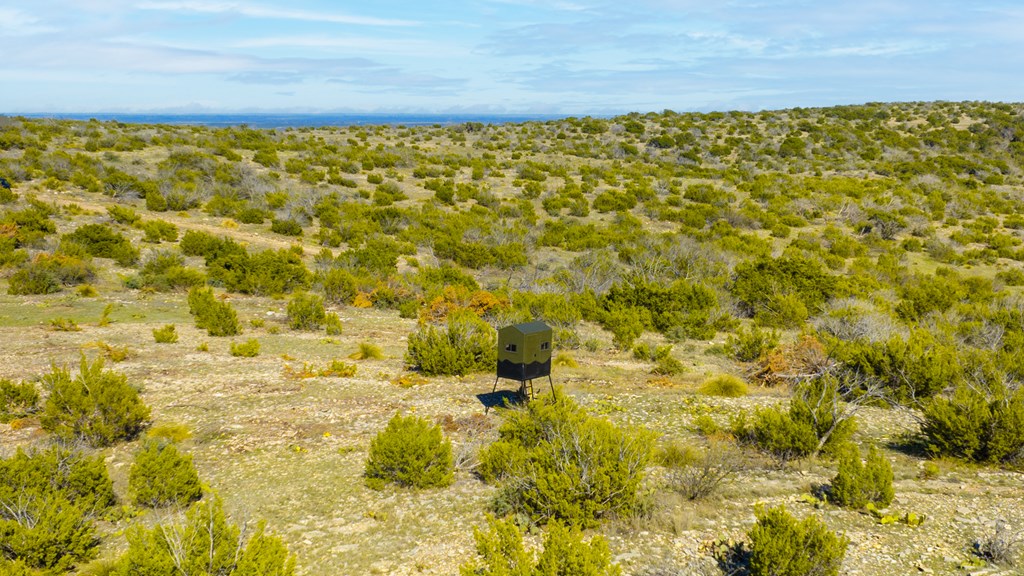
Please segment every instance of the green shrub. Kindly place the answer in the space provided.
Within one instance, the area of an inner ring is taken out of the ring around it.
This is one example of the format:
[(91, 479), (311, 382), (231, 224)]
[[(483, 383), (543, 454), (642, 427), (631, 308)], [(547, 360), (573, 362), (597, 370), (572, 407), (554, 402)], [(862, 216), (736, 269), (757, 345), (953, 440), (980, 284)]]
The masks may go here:
[(135, 224), (141, 220), (141, 215), (130, 207), (117, 205), (112, 205), (107, 208), (108, 215), (116, 222), (130, 226)]
[(343, 331), (343, 325), (337, 313), (332, 312), (325, 314), (324, 325), (326, 334), (332, 336), (341, 335)]
[(137, 279), (130, 279), (127, 284), (132, 288), (149, 288), (163, 292), (185, 288), (190, 288), (204, 285), (206, 280), (204, 274), (199, 270), (185, 266), (184, 258), (180, 254), (167, 250), (154, 250), (148, 254), (142, 266)]
[(87, 458), (80, 453), (55, 447), (29, 455), (19, 449), (10, 459), (0, 461), (0, 569), (4, 569), (3, 558), (28, 567), (54, 573), (64, 572), (80, 561), (91, 557), (98, 542), (91, 519), (93, 515), (99, 514), (115, 503), (114, 491), (102, 457)]
[(472, 372), (493, 371), (497, 361), (496, 342), (496, 332), (492, 327), (471, 312), (462, 312), (448, 315), (446, 329), (442, 329), (430, 324), (421, 324), (417, 330), (409, 335), (407, 352), (405, 358), (405, 363), (427, 375), (464, 375)]
[(137, 452), (129, 474), (128, 488), (131, 500), (134, 504), (149, 507), (160, 507), (172, 505), (186, 506), (202, 497), (202, 490), (198, 474), (193, 464), (191, 455), (179, 453), (174, 444), (156, 440), (150, 440)]
[(495, 506), (498, 512), (513, 512), (526, 515), (536, 521), (559, 519), (575, 526), (595, 526), (600, 519), (613, 515), (627, 516), (641, 511), (645, 505), (645, 495), (642, 489), (646, 466), (652, 454), (653, 436), (645, 430), (624, 430), (605, 419), (590, 416), (566, 395), (560, 393), (557, 398), (547, 395), (529, 404), (526, 410), (509, 410), (504, 413), (505, 420), (499, 430), (499, 439), (481, 452), (479, 472), (485, 480), (503, 482)]
[(289, 325), (293, 330), (317, 330), (326, 319), (326, 314), (322, 297), (314, 294), (302, 293), (296, 293), (289, 301), (287, 305), (287, 314)]
[(195, 317), (196, 328), (206, 329), (210, 336), (233, 336), (241, 333), (241, 328), (235, 311), (228, 303), (219, 301), (215, 297), (211, 288), (193, 287), (188, 293), (188, 301), (190, 313)]
[(588, 542), (584, 542), (582, 532), (577, 528), (568, 528), (556, 521), (548, 524), (539, 558), (535, 559), (533, 554), (525, 549), (521, 532), (512, 520), (499, 520), (489, 515), (487, 519), (489, 528), (486, 533), (474, 526), (474, 537), (479, 558), (460, 567), (460, 575), (465, 576), (545, 576), (549, 575), (616, 576), (621, 575), (621, 568), (612, 562), (610, 550), (604, 538), (599, 535), (595, 536)]
[(453, 479), (453, 461), (450, 441), (444, 438), (440, 427), (416, 416), (404, 417), (397, 413), (389, 422), (386, 428), (377, 434), (371, 443), (365, 470), (366, 484), (372, 488), (381, 489), (389, 482), (416, 488), (441, 487), (449, 485)]
[(27, 416), (33, 413), (38, 409), (39, 395), (37, 388), (33, 382), (26, 381), (19, 383), (6, 379), (0, 379), (0, 422), (7, 423), (13, 420)]
[(78, 373), (73, 379), (68, 369), (56, 367), (42, 378), (48, 393), (40, 420), (44, 429), (65, 440), (81, 440), (93, 447), (109, 446), (118, 441), (132, 439), (147, 425), (150, 411), (140, 398), (137, 390), (128, 384), (126, 376), (120, 373), (104, 370), (102, 357), (90, 364), (83, 355)]
[(146, 242), (157, 243), (162, 241), (173, 242), (178, 241), (178, 229), (175, 224), (162, 220), (150, 220), (142, 223), (140, 227), (144, 233)]
[(331, 303), (347, 305), (352, 303), (358, 291), (355, 277), (348, 270), (337, 268), (333, 268), (324, 273), (321, 281), (325, 298)]
[(809, 422), (794, 420), (789, 411), (776, 406), (755, 409), (752, 422), (747, 424), (745, 415), (741, 415), (733, 424), (733, 433), (739, 440), (755, 445), (762, 450), (770, 454), (783, 464), (793, 459), (799, 459), (810, 455), (814, 452), (818, 442), (814, 429)]
[(28, 567), (60, 573), (70, 570), (77, 562), (91, 558), (99, 541), (95, 534), (95, 530), (82, 509), (58, 494), (52, 494), (26, 502), (15, 517), (0, 512), (0, 552), (9, 559), (22, 562)]
[(651, 371), (652, 374), (668, 376), (678, 375), (684, 373), (686, 369), (682, 362), (671, 354), (673, 346), (658, 346), (653, 353), (653, 358), (655, 365)]
[(152, 330), (153, 335), (156, 343), (174, 343), (178, 341), (178, 335), (174, 324), (169, 324), (160, 328), (156, 328)]
[(849, 508), (859, 509), (871, 503), (880, 508), (885, 508), (890, 504), (894, 496), (893, 484), (893, 474), (890, 462), (872, 445), (866, 464), (862, 464), (859, 450), (853, 444), (848, 444), (846, 448), (840, 452), (838, 472), (832, 480), (828, 499), (838, 505)]
[(844, 409), (841, 388), (845, 385), (834, 376), (826, 375), (801, 382), (796, 388), (790, 400), (790, 416), (795, 421), (810, 426), (817, 440), (815, 453), (822, 452), (833, 457), (837, 449), (849, 441), (856, 429), (856, 419), (850, 409)]
[(34, 499), (56, 494), (90, 514), (100, 514), (116, 503), (115, 493), (102, 454), (89, 457), (80, 452), (55, 446), (48, 449), (27, 453), (19, 448), (11, 458), (0, 460), (0, 502), (10, 504), (20, 497)]
[[(113, 576), (161, 575), (170, 574), (206, 574), (224, 576), (293, 576), (295, 572), (295, 561), (279, 538), (266, 534), (264, 522), (258, 523), (255, 529), (244, 530), (228, 521), (219, 497), (212, 500), (196, 502), (187, 511), (182, 525), (157, 525), (150, 529), (138, 524), (127, 532), (128, 549), (118, 560)], [(251, 531), (252, 535), (246, 539), (242, 536)]]
[(796, 520), (782, 507), (766, 509), (760, 505), (755, 511), (757, 522), (748, 533), (751, 549), (749, 572), (751, 576), (838, 576), (849, 542), (847, 537), (837, 535), (828, 529), (822, 521), (812, 516), (800, 521)]
[(714, 396), (732, 397), (733, 398), (746, 396), (749, 392), (747, 384), (741, 378), (728, 374), (720, 374), (704, 381), (699, 390), (702, 394)]
[(773, 330), (765, 332), (756, 326), (752, 326), (749, 331), (740, 328), (735, 334), (728, 335), (725, 344), (725, 352), (734, 359), (741, 362), (753, 362), (759, 360), (765, 353), (779, 345), (779, 334)]
[(981, 462), (1000, 463), (1018, 463), (1024, 461), (1024, 388), (1019, 388), (1012, 393), (1000, 390), (989, 394), (970, 386), (961, 384), (950, 397), (934, 397), (925, 405), (922, 431), (931, 453)]
[(112, 258), (119, 264), (123, 266), (131, 266), (138, 262), (139, 252), (126, 237), (105, 225), (99, 224), (84, 224), (71, 233), (63, 235), (62, 241), (70, 241), (83, 247), (92, 257)]
[(271, 227), (271, 231), (283, 235), (296, 237), (302, 235), (303, 231), (301, 224), (293, 220), (287, 219), (275, 219), (272, 220)]
[(95, 269), (87, 254), (72, 255), (58, 251), (52, 254), (41, 253), (25, 264), (9, 278), (8, 293), (14, 295), (47, 294), (61, 291), (64, 286), (72, 286), (91, 281), (96, 277)]
[(255, 357), (259, 355), (260, 351), (260, 342), (254, 338), (240, 344), (233, 341), (230, 345), (230, 355), (237, 357)]

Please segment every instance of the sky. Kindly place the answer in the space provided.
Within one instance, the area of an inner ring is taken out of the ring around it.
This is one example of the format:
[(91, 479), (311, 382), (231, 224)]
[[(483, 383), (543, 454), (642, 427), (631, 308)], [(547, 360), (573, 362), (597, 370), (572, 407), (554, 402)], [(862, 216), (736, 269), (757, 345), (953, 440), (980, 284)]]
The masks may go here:
[(875, 102), (951, 100), (1024, 101), (1024, 0), (620, 0), (338, 1), (316, 0), (0, 0), (0, 114), (111, 112), (311, 112), (612, 114), (657, 111), (759, 110)]

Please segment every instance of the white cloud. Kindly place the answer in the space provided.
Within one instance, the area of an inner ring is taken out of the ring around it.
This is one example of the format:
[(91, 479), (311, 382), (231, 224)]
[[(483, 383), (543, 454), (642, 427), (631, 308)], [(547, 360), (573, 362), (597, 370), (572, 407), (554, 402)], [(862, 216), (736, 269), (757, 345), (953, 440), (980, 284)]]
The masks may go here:
[(145, 10), (218, 14), (237, 14), (252, 18), (292, 20), (370, 26), (383, 26), (387, 27), (416, 26), (418, 22), (408, 20), (388, 19), (333, 13), (283, 9), (256, 5), (226, 2), (187, 1), (149, 1), (138, 4), (137, 8)]
[(301, 36), (277, 36), (254, 38), (234, 42), (230, 47), (239, 49), (262, 48), (281, 48), (344, 49), (358, 51), (366, 51), (378, 54), (394, 54), (416, 56), (427, 54), (435, 57), (446, 55), (456, 56), (464, 54), (465, 50), (456, 46), (450, 46), (427, 40), (410, 40), (356, 36), (322, 36), (305, 35)]
[(39, 19), (18, 9), (0, 7), (0, 36), (28, 36), (38, 34), (57, 32), (59, 29), (55, 27), (43, 24)]

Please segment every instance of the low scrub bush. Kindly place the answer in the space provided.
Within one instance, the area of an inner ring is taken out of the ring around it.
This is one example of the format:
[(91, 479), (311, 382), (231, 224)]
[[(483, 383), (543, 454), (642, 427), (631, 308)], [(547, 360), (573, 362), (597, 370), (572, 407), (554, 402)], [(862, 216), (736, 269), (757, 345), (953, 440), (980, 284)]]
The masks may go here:
[(128, 488), (131, 500), (134, 504), (153, 508), (174, 505), (186, 506), (202, 497), (202, 490), (199, 478), (190, 455), (180, 453), (174, 444), (164, 441), (150, 440), (137, 452), (129, 474)]
[(461, 576), (502, 576), (555, 575), (618, 576), (622, 573), (620, 567), (612, 561), (611, 552), (605, 539), (599, 535), (592, 537), (589, 542), (583, 540), (583, 533), (577, 528), (567, 527), (556, 521), (548, 524), (539, 556), (525, 549), (521, 529), (511, 520), (500, 520), (488, 515), (488, 531), (485, 532), (474, 526), (474, 536), (478, 558), (459, 567)]
[(279, 538), (266, 533), (264, 523), (258, 523), (255, 528), (231, 523), (224, 512), (221, 500), (216, 497), (212, 500), (196, 502), (188, 509), (182, 524), (170, 525), (159, 525), (149, 528), (138, 524), (127, 532), (128, 549), (118, 560), (111, 576), (131, 576), (147, 574), (206, 574), (222, 576), (294, 576), (296, 561)]
[(160, 328), (156, 328), (152, 330), (153, 335), (156, 343), (174, 343), (178, 341), (178, 335), (174, 324), (169, 324)]
[(544, 396), (528, 405), (526, 410), (509, 410), (504, 413), (505, 420), (499, 430), (499, 439), (481, 452), (478, 472), (487, 481), (500, 481), (502, 486), (495, 504), (496, 511), (521, 513), (538, 522), (559, 519), (575, 526), (591, 527), (610, 515), (627, 516), (640, 512), (646, 504), (645, 493), (642, 489), (646, 468), (653, 450), (653, 435), (646, 430), (623, 430), (606, 419), (590, 416), (568, 396)]
[(430, 324), (422, 324), (416, 331), (409, 335), (407, 352), (405, 358), (406, 364), (426, 375), (463, 375), (473, 372), (493, 370), (497, 360), (496, 343), (496, 332), (491, 326), (471, 312), (462, 312), (449, 315), (445, 330)]
[(397, 413), (389, 422), (386, 428), (376, 435), (371, 443), (365, 470), (366, 484), (372, 488), (381, 489), (389, 482), (416, 488), (441, 487), (449, 485), (453, 479), (453, 464), (451, 444), (444, 436), (440, 427), (416, 416), (404, 417)]
[(932, 398), (924, 407), (924, 421), (921, 428), (929, 449), (933, 454), (942, 455), (980, 462), (1018, 464), (1024, 461), (1024, 387), (1013, 392), (998, 390), (989, 394), (970, 386), (960, 384), (952, 395)]
[(732, 432), (740, 441), (752, 444), (771, 455), (782, 464), (794, 459), (804, 458), (814, 453), (818, 441), (813, 428), (808, 422), (794, 419), (790, 412), (778, 406), (756, 408), (753, 414), (752, 422), (747, 423), (745, 414), (741, 414), (733, 423)]
[(75, 243), (83, 247), (87, 253), (94, 257), (109, 258), (114, 259), (120, 266), (131, 266), (137, 263), (139, 258), (139, 252), (126, 237), (107, 226), (102, 224), (84, 224), (71, 233), (63, 235), (62, 241)]
[(51, 372), (43, 377), (43, 384), (49, 393), (44, 404), (40, 421), (44, 429), (65, 440), (80, 440), (93, 447), (109, 446), (120, 440), (133, 439), (148, 423), (150, 411), (140, 398), (137, 389), (128, 384), (126, 376), (117, 372), (105, 370), (102, 357), (90, 364), (83, 355), (78, 373), (73, 379), (68, 369), (55, 367)]
[(241, 328), (235, 311), (228, 303), (216, 300), (211, 288), (194, 287), (189, 292), (188, 297), (189, 311), (195, 318), (196, 328), (206, 329), (210, 336), (233, 336), (241, 333)]
[(325, 332), (329, 335), (334, 336), (342, 334), (343, 330), (342, 322), (337, 314), (332, 312), (326, 314), (324, 320)]
[(26, 381), (18, 383), (8, 379), (0, 379), (0, 422), (7, 423), (13, 420), (25, 417), (37, 411), (40, 397), (36, 385), (32, 382)]
[(872, 445), (866, 463), (862, 463), (860, 453), (855, 445), (849, 444), (840, 452), (838, 472), (831, 482), (831, 488), (828, 495), (829, 500), (840, 506), (857, 509), (863, 508), (870, 503), (879, 508), (888, 507), (894, 497), (892, 464)]
[(65, 286), (73, 286), (92, 281), (96, 275), (95, 268), (87, 254), (71, 255), (59, 251), (52, 254), (40, 253), (9, 277), (8, 293), (14, 295), (50, 294), (61, 291)]
[(314, 294), (302, 293), (296, 293), (289, 301), (286, 308), (289, 327), (295, 330), (317, 330), (325, 322), (326, 314), (322, 297)]
[(146, 258), (137, 277), (131, 278), (125, 283), (131, 288), (147, 288), (162, 292), (204, 286), (207, 277), (199, 270), (185, 266), (184, 258), (179, 254), (169, 250), (154, 250)]
[(733, 398), (746, 396), (749, 392), (747, 384), (741, 379), (733, 375), (726, 374), (722, 374), (710, 378), (704, 381), (699, 390), (703, 394), (713, 396), (720, 396)]
[(782, 507), (766, 509), (760, 506), (755, 511), (757, 522), (748, 533), (750, 541), (750, 557), (749, 572), (751, 576), (835, 576), (839, 573), (849, 542), (848, 538), (830, 531), (822, 521), (812, 516), (798, 522)]
[(260, 342), (254, 338), (242, 343), (231, 342), (230, 347), (230, 355), (237, 357), (255, 357), (259, 355), (260, 351)]
[(725, 352), (732, 358), (741, 362), (753, 362), (759, 360), (770, 350), (778, 346), (780, 338), (775, 330), (763, 331), (756, 325), (747, 330), (741, 328), (734, 334), (728, 335), (725, 344)]
[(178, 240), (178, 229), (175, 224), (162, 220), (150, 220), (144, 222), (139, 226), (144, 233), (144, 237), (145, 241), (153, 243), (160, 243), (161, 241), (174, 242)]

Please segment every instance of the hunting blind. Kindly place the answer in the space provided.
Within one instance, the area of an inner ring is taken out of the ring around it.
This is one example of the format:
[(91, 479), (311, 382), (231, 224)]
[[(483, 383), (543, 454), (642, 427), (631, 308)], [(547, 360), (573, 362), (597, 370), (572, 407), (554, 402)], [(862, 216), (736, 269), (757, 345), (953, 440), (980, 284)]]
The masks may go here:
[(493, 392), (496, 388), (499, 379), (503, 378), (518, 381), (520, 385), (520, 395), (533, 397), (533, 379), (547, 376), (554, 392), (551, 376), (552, 342), (552, 329), (542, 321), (506, 326), (498, 331), (497, 374)]

